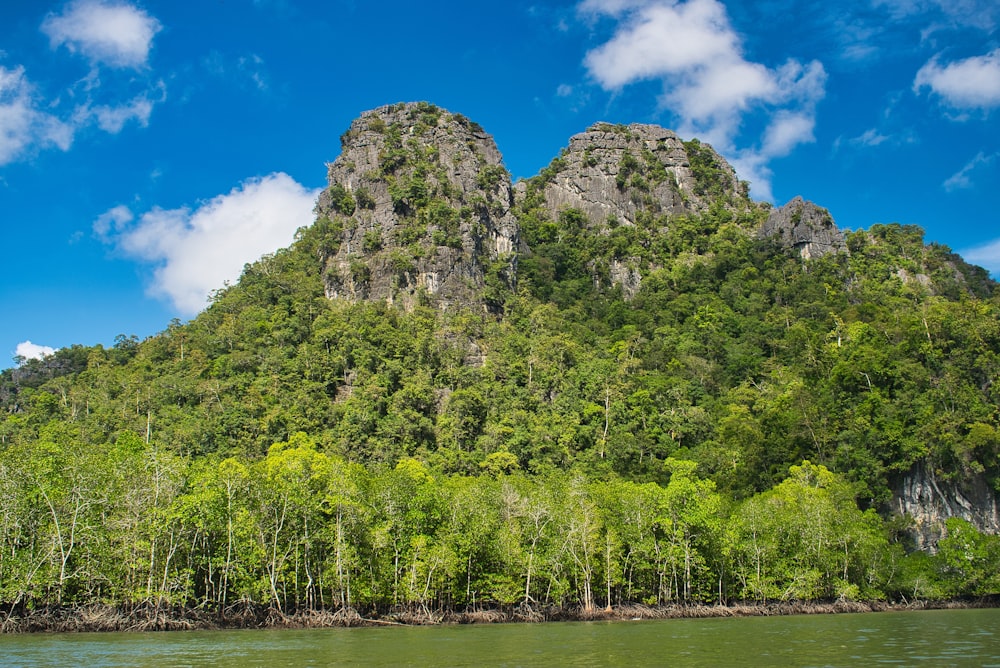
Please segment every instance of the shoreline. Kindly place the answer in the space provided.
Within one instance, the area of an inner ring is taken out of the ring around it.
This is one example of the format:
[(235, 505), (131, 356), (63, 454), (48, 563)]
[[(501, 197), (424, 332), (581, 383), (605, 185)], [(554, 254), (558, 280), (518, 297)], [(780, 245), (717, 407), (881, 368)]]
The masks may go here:
[(947, 609), (1000, 608), (1000, 596), (985, 596), (973, 599), (923, 600), (908, 602), (866, 601), (799, 602), (718, 604), (674, 604), (663, 606), (629, 605), (594, 609), (520, 606), (459, 611), (412, 608), (364, 615), (352, 608), (333, 610), (313, 610), (285, 613), (273, 608), (247, 606), (217, 614), (203, 610), (154, 605), (141, 605), (128, 609), (107, 605), (68, 606), (16, 613), (11, 611), (0, 612), (0, 634), (112, 632), (134, 632), (259, 629), (304, 629), (397, 626), (416, 626), (593, 621), (633, 621), (675, 619), (861, 613)]

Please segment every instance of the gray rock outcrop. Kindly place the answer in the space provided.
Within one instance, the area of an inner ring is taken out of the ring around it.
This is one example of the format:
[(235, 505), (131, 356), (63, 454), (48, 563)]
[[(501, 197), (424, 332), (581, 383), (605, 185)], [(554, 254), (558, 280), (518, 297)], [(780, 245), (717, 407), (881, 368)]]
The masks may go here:
[[(565, 149), (541, 174), (528, 182), (518, 182), (515, 195), (519, 203), (540, 209), (543, 216), (553, 221), (559, 220), (562, 213), (571, 210), (582, 214), (583, 226), (592, 234), (603, 235), (620, 226), (642, 225), (662, 229), (671, 216), (703, 213), (719, 201), (733, 209), (750, 208), (746, 184), (740, 182), (733, 168), (708, 145), (695, 140), (685, 142), (676, 134), (659, 126), (642, 124), (620, 125), (597, 123), (584, 132), (574, 135)], [(652, 268), (637, 257), (614, 258), (605, 271), (592, 265), (594, 283), (599, 286), (606, 282), (619, 287), (626, 298), (634, 297), (640, 289), (642, 273)]]
[(918, 465), (906, 474), (895, 490), (891, 510), (901, 515), (910, 517), (913, 523), (911, 532), (917, 549), (935, 551), (937, 542), (944, 534), (945, 519), (959, 517), (968, 521), (980, 531), (994, 535), (1000, 533), (1000, 504), (988, 483), (979, 475), (964, 480), (961, 486), (951, 481), (940, 480), (926, 465)]
[[(494, 141), (475, 123), (427, 103), (402, 103), (364, 112), (342, 136), (342, 153), (328, 168), (329, 185), (317, 201), (316, 216), (328, 220), (338, 239), (324, 248), (326, 295), (334, 299), (387, 301), (409, 307), (421, 302), (448, 309), (451, 305), (496, 308), (492, 294), (515, 286), (518, 252), (531, 252), (521, 242), (514, 201), (524, 210), (526, 200), (551, 221), (558, 220), (562, 212), (573, 209), (589, 234), (606, 235), (619, 226), (645, 225), (654, 234), (665, 228), (672, 216), (703, 213), (719, 203), (734, 210), (754, 207), (732, 167), (708, 145), (695, 140), (684, 142), (675, 133), (655, 125), (598, 123), (571, 138), (568, 147), (537, 177), (513, 187)], [(772, 212), (758, 232), (809, 258), (846, 250), (844, 239), (826, 210), (799, 198)], [(612, 283), (629, 299), (639, 291), (643, 274), (653, 269), (639, 257), (615, 257), (609, 266), (593, 267), (595, 284)]]
[(773, 238), (784, 248), (799, 250), (803, 259), (817, 258), (827, 254), (847, 251), (846, 241), (827, 210), (797, 196), (781, 208), (773, 209), (759, 231), (760, 238)]
[(633, 124), (627, 126), (598, 123), (571, 138), (568, 146), (550, 168), (551, 175), (544, 185), (545, 206), (552, 212), (573, 208), (584, 212), (592, 226), (603, 227), (610, 218), (627, 225), (635, 224), (638, 211), (646, 211), (655, 214), (680, 214), (703, 211), (718, 195), (737, 200), (746, 197), (734, 170), (709, 146), (696, 141), (685, 143), (674, 132), (655, 125)]
[(512, 287), (515, 278), (518, 225), (512, 213), (513, 188), (494, 141), (474, 122), (426, 103), (391, 105), (363, 113), (342, 137), (342, 153), (328, 168), (329, 187), (320, 195), (315, 212), (342, 229), (339, 246), (325, 257), (325, 280), (327, 297), (354, 300), (381, 300), (409, 307), (422, 301), (444, 309), (454, 305), (490, 307), (485, 291), (488, 277)]

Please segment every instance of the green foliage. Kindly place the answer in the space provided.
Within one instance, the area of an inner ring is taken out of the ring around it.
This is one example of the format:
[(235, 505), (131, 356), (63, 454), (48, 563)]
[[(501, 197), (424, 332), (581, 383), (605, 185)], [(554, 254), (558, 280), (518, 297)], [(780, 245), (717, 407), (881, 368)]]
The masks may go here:
[(389, 187), (389, 193), (392, 200), (393, 207), (396, 212), (402, 215), (413, 213), (419, 208), (427, 205), (430, 194), (430, 188), (424, 175), (418, 171), (408, 178), (392, 182)]
[(327, 192), (329, 193), (332, 207), (337, 212), (345, 216), (349, 216), (353, 214), (356, 208), (356, 201), (350, 190), (349, 190), (339, 183), (335, 183), (330, 186)]
[(619, 189), (624, 189), (629, 182), (629, 178), (634, 174), (640, 170), (640, 162), (629, 152), (625, 151), (623, 154), (618, 166), (618, 173), (616, 176), (616, 184)]
[(358, 207), (371, 210), (375, 208), (376, 202), (368, 189), (364, 187), (360, 187), (355, 191), (354, 195)]
[(469, 119), (463, 115), (455, 113), (452, 117), (456, 122), (475, 133), (483, 133), (484, 131), (481, 125)]
[(738, 583), (741, 598), (756, 600), (873, 599), (884, 595), (885, 562), (890, 558), (889, 545), (879, 519), (873, 511), (861, 512), (856, 506), (849, 486), (826, 468), (805, 462), (791, 468), (789, 477), (773, 489), (746, 501), (735, 513), (726, 545), (733, 561), (733, 573)]
[(694, 139), (683, 143), (688, 156), (692, 174), (695, 180), (695, 192), (699, 195), (709, 197), (723, 197), (732, 186), (731, 177), (725, 169), (724, 164), (711, 148)]
[[(763, 210), (734, 211), (719, 201), (702, 215), (666, 217), (644, 209), (631, 221), (589, 220), (581, 210), (546, 211), (540, 188), (564, 165), (559, 158), (526, 188), (516, 213), (529, 251), (485, 265), (487, 312), (330, 301), (324, 296), (324, 264), (338, 249), (347, 216), (374, 205), (367, 190), (297, 234), (295, 245), (247, 266), (238, 284), (219, 291), (205, 312), (143, 341), (124, 335), (113, 348), (76, 346), (0, 373), (0, 601), (12, 608), (76, 603), (156, 601), (219, 610), (243, 601), (287, 611), (328, 607), (551, 605), (593, 607), (612, 604), (980, 595), (997, 589), (997, 541), (953, 520), (935, 555), (902, 555), (879, 516), (901, 474), (928, 465), (944, 483), (1000, 479), (1000, 307), (993, 283), (941, 247), (925, 246), (919, 228), (881, 226), (847, 235), (851, 253), (804, 262), (755, 237)], [(461, 225), (474, 222), (476, 202), (455, 200), (431, 153), (404, 142), (399, 127), (389, 127), (383, 169), (400, 216), (395, 238), (365, 232), (361, 249), (376, 261), (349, 260), (349, 273), (359, 291), (383, 262), (397, 282), (410, 281), (427, 243), (462, 249)], [(645, 151), (620, 165), (630, 187), (651, 186), (668, 177)], [(688, 146), (708, 198), (720, 182), (704, 146)], [(612, 276), (636, 267), (642, 283), (628, 300)], [(420, 107), (416, 117), (430, 132), (440, 113)], [(498, 168), (480, 173), (485, 188), (506, 175)]]
[(382, 234), (380, 230), (376, 229), (370, 229), (364, 233), (362, 241), (362, 250), (366, 253), (373, 253), (382, 249), (383, 245)]
[(953, 517), (946, 521), (947, 535), (938, 542), (937, 565), (945, 593), (952, 596), (971, 595), (989, 595), (1000, 591), (1000, 538), (993, 535), (984, 535), (964, 519)]
[(495, 190), (507, 175), (506, 169), (501, 165), (488, 165), (481, 168), (477, 176), (476, 182), (478, 187), (485, 191), (491, 191)]

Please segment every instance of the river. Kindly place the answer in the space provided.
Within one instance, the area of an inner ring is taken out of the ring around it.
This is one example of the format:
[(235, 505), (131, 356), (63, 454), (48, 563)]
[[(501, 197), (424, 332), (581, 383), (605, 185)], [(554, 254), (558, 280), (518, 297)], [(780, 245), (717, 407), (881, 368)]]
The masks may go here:
[(367, 666), (780, 666), (941, 665), (1000, 666), (1000, 609), (976, 609), (802, 616), (664, 620), (635, 622), (595, 622), (263, 631), (259, 630), (146, 633), (0, 635), (0, 665), (9, 668), (52, 666), (124, 667)]

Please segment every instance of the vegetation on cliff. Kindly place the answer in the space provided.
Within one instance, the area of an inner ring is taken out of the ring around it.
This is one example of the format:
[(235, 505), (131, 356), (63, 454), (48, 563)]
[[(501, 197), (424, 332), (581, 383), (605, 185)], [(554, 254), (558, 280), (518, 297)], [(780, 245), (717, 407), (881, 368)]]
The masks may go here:
[[(999, 471), (1000, 294), (987, 276), (909, 226), (883, 225), (845, 234), (847, 250), (805, 260), (795, 249), (757, 234), (769, 210), (730, 192), (694, 212), (677, 213), (631, 199), (633, 220), (589, 220), (580, 209), (546, 207), (545, 189), (562, 167), (558, 161), (523, 185), (514, 210), (523, 244), (516, 262), (494, 252), (492, 264), (465, 250), (461, 258), (478, 272), (458, 305), (328, 298), (330, 262), (347, 238), (370, 239), (367, 255), (381, 258), (396, 242), (345, 228), (347, 216), (372, 216), (382, 193), (374, 179), (361, 190), (330, 185), (327, 211), (290, 246), (247, 266), (239, 283), (218, 292), (204, 313), (144, 341), (122, 336), (113, 348), (76, 346), (0, 374), (0, 602), (9, 613), (45, 605), (157, 602), (221, 612), (261, 604), (285, 612), (319, 609), (448, 608), (551, 605), (589, 609), (611, 605), (975, 595), (998, 591), (1000, 541), (955, 518), (934, 555), (908, 550), (906, 517), (893, 517), (889, 504), (898, 478), (919, 464), (955, 485), (978, 476), (996, 487)], [(702, 145), (693, 145), (700, 197), (712, 195), (718, 164)], [(654, 164), (638, 159), (628, 165), (628, 189), (663, 177)], [(451, 227), (434, 223), (419, 238), (424, 246), (437, 230), (447, 248)], [(410, 224), (433, 203), (430, 199), (391, 223)], [(485, 189), (508, 177), (495, 170), (481, 177)]]

